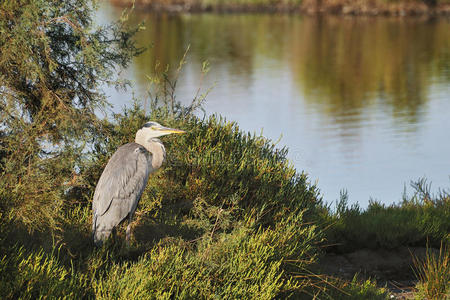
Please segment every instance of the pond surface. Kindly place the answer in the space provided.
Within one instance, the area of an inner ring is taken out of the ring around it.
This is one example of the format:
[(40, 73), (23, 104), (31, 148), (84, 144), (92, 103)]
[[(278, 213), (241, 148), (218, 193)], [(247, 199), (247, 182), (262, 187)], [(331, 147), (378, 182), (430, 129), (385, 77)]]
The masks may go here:
[[(188, 103), (201, 85), (204, 90), (213, 86), (205, 105), (207, 115), (217, 113), (237, 122), (242, 130), (259, 133), (289, 148), (289, 158), (296, 168), (309, 174), (311, 181), (317, 183), (326, 201), (333, 202), (339, 198), (340, 190), (347, 189), (350, 203), (358, 202), (364, 208), (371, 198), (388, 204), (400, 201), (405, 185), (409, 189), (409, 182), (425, 176), (432, 184), (433, 190), (449, 187), (450, 163), (450, 23), (449, 19), (388, 18), (308, 17), (292, 15), (226, 15), (204, 14), (172, 16), (138, 13), (131, 18), (133, 22), (146, 21), (146, 30), (138, 35), (139, 44), (151, 48), (135, 60), (124, 76), (133, 81), (137, 95), (144, 95), (148, 82), (145, 75), (152, 74), (155, 64), (177, 66), (186, 49), (190, 45), (187, 61), (178, 83), (177, 99)], [(116, 110), (131, 103), (131, 92), (123, 93), (107, 90)], [(115, 20), (120, 16), (120, 10), (104, 6), (98, 15), (101, 21)], [(204, 79), (201, 73), (201, 67), (204, 60), (209, 60), (210, 71)]]

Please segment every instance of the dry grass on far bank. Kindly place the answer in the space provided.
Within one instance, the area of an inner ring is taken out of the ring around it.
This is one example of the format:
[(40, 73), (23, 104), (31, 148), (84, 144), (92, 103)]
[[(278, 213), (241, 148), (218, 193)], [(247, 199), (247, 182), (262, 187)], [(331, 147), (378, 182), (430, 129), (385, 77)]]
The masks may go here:
[(220, 0), (118, 0), (110, 0), (115, 6), (131, 6), (134, 1), (136, 8), (150, 11), (176, 13), (189, 12), (217, 12), (234, 13), (246, 12), (279, 13), (285, 12), (294, 13), (300, 13), (313, 15), (318, 13), (344, 15), (384, 15), (399, 16), (422, 15), (450, 15), (450, 0), (363, 0), (359, 1), (347, 0), (232, 0), (228, 1)]

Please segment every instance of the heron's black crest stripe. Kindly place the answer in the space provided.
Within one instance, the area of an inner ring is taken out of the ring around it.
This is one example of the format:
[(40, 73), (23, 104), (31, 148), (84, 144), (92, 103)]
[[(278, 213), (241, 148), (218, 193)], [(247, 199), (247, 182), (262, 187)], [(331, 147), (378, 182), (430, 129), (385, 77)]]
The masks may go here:
[(146, 128), (154, 126), (158, 127), (162, 126), (156, 122), (152, 121), (150, 121), (146, 123), (143, 125), (143, 128)]

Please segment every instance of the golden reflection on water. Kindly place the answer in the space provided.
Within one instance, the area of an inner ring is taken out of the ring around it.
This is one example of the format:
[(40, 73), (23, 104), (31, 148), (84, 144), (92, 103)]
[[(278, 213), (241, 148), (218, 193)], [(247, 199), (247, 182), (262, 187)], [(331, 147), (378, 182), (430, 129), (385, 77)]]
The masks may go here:
[[(358, 18), (280, 16), (264, 15), (194, 15), (178, 16), (138, 14), (133, 17), (135, 22), (146, 20), (146, 30), (138, 35), (139, 44), (150, 48), (136, 60), (136, 80), (145, 87), (145, 74), (150, 74), (156, 64), (177, 66), (186, 48), (190, 45), (189, 60), (198, 63), (208, 59), (212, 67), (212, 73), (226, 63), (228, 76), (238, 76), (241, 82), (249, 81), (255, 70), (258, 58), (271, 59), (290, 70), (295, 85), (306, 101), (338, 123), (355, 122), (355, 116), (380, 101), (384, 104), (389, 114), (409, 123), (415, 123), (429, 96), (431, 85), (437, 83), (449, 84), (450, 78), (450, 38), (449, 21), (444, 19)], [(271, 77), (270, 70), (265, 70), (266, 76)]]
[[(415, 19), (357, 19), (319, 18), (306, 21), (296, 28), (295, 39), (293, 43), (293, 67), (297, 81), (304, 93), (307, 100), (323, 102), (324, 113), (334, 116), (345, 114), (349, 111), (359, 111), (371, 106), (378, 98), (390, 107), (394, 117), (400, 116), (413, 124), (424, 103), (428, 100), (430, 87), (433, 82), (433, 77), (440, 77), (448, 68), (450, 34), (447, 21), (426, 21)], [(448, 66), (440, 66), (444, 62)], [(345, 122), (346, 118), (339, 119)]]

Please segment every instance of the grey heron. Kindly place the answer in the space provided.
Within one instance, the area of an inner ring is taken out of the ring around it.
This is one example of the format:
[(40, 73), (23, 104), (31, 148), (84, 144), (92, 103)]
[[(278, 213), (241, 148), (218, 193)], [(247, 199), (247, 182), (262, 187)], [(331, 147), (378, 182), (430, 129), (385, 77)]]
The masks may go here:
[(136, 132), (135, 142), (126, 144), (118, 148), (112, 156), (106, 166), (99, 180), (95, 190), (93, 201), (93, 236), (95, 245), (101, 245), (109, 236), (114, 228), (120, 223), (128, 218), (129, 223), (126, 230), (126, 239), (129, 240), (131, 233), (131, 221), (135, 212), (138, 203), (147, 183), (149, 175), (161, 167), (166, 155), (165, 148), (158, 137), (174, 133), (184, 133), (184, 131), (172, 128), (164, 127), (155, 122), (149, 122)]

